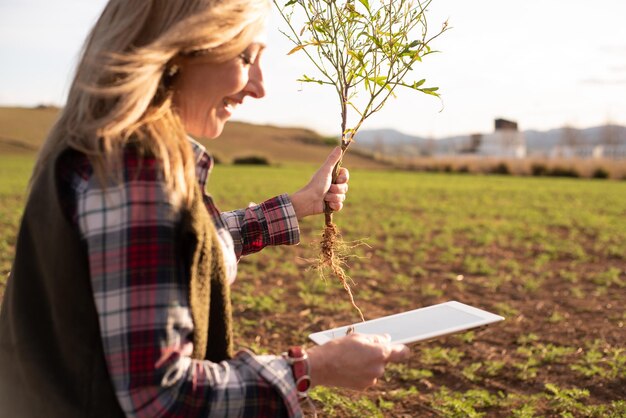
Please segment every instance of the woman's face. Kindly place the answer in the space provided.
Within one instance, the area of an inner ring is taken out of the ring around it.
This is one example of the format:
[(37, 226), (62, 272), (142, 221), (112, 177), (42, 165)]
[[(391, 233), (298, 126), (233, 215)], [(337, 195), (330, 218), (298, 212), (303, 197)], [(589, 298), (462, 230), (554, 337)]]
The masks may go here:
[(243, 103), (244, 98), (248, 96), (261, 99), (265, 94), (260, 60), (265, 44), (258, 42), (253, 42), (241, 55), (223, 63), (215, 64), (208, 63), (200, 57), (193, 57), (187, 58), (181, 67), (180, 74), (175, 85), (174, 104), (177, 109), (187, 133), (197, 136), (208, 138), (216, 138), (221, 134), (225, 123), (232, 115), (235, 108)]

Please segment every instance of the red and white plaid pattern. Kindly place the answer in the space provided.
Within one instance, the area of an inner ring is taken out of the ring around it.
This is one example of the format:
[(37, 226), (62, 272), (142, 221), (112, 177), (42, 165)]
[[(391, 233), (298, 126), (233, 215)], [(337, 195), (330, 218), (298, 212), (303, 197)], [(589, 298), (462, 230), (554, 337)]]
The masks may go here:
[[(124, 155), (124, 183), (101, 188), (85, 155), (75, 152), (65, 153), (59, 164), (60, 197), (68, 218), (74, 221), (84, 241), (89, 262), (95, 304), (98, 312), (103, 345), (109, 372), (121, 406), (129, 417), (240, 417), (245, 416), (264, 417), (301, 416), (292, 374), (286, 361), (276, 356), (254, 356), (247, 352), (240, 352), (231, 360), (218, 363), (191, 360), (193, 324), (190, 314), (188, 280), (180, 260), (184, 260), (176, 233), (179, 215), (169, 201), (156, 159), (140, 158), (129, 148)], [(220, 214), (209, 195), (204, 194), (204, 200), (217, 228), (231, 280), (236, 272), (236, 261), (240, 256), (258, 251), (268, 245), (295, 244), (299, 239), (299, 229), (294, 210), (286, 194), (245, 209)], [(213, 160), (198, 143), (192, 143), (197, 157), (197, 176), (203, 191)]]

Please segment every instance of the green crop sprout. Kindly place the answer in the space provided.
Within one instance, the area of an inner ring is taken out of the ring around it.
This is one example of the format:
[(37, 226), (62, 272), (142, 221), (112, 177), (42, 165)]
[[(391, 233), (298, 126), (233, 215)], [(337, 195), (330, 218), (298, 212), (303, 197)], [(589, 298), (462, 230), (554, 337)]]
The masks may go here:
[[(341, 115), (341, 140), (342, 158), (365, 120), (382, 109), (388, 98), (395, 95), (397, 86), (438, 97), (438, 87), (425, 87), (425, 79), (409, 82), (405, 81), (405, 77), (425, 56), (434, 53), (429, 44), (448, 29), (446, 21), (434, 36), (429, 36), (426, 11), (432, 0), (390, 0), (386, 1), (350, 0), (291, 0), (282, 6), (273, 0), (288, 28), (283, 34), (295, 45), (288, 54), (303, 52), (314, 65), (319, 74), (315, 76), (304, 75), (297, 81), (333, 86), (338, 96)], [(349, 296), (352, 303), (364, 321), (363, 314), (356, 304), (344, 269), (347, 247), (343, 242), (333, 219), (332, 211), (326, 204), (325, 215), (325, 225), (320, 246), (320, 256), (316, 266), (323, 276), (328, 270), (341, 281)], [(332, 171), (334, 183), (342, 163), (341, 158)]]

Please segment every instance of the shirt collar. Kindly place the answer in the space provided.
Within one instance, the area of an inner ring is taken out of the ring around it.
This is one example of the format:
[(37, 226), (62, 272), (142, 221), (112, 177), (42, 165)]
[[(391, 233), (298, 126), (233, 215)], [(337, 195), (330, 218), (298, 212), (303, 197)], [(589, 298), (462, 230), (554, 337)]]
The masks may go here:
[(209, 175), (212, 170), (214, 163), (213, 157), (210, 155), (204, 146), (192, 138), (188, 137), (190, 143), (195, 157), (196, 167), (196, 174), (197, 178), (202, 190), (204, 190), (206, 185), (207, 180)]

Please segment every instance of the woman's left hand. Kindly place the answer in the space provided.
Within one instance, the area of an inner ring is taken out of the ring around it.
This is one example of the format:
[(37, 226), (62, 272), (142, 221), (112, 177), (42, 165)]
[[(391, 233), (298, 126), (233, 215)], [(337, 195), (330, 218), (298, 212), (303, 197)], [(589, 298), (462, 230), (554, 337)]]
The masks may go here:
[(298, 219), (324, 212), (324, 202), (328, 202), (330, 208), (334, 211), (342, 210), (348, 187), (349, 174), (348, 169), (341, 167), (335, 184), (332, 184), (332, 172), (335, 165), (341, 157), (341, 148), (337, 146), (330, 154), (324, 163), (312, 177), (308, 184), (298, 191), (290, 195), (290, 197)]

